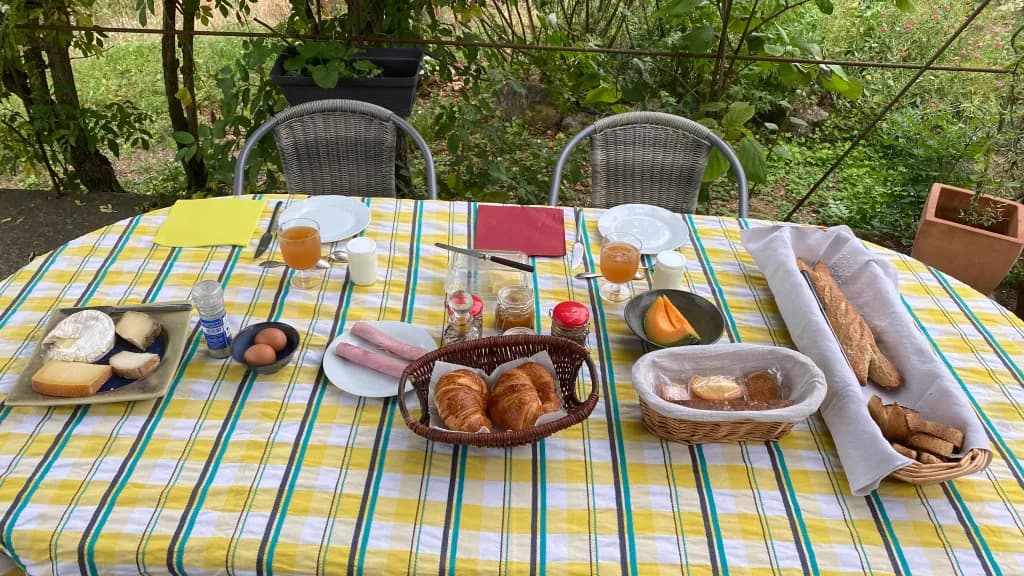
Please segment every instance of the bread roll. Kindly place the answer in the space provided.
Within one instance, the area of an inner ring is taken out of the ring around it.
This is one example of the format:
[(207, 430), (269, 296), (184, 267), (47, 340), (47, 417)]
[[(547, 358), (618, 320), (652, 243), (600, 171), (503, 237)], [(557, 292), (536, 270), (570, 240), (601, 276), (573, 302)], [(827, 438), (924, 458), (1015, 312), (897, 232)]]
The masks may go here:
[(559, 410), (561, 405), (553, 376), (543, 367), (531, 362), (507, 371), (498, 380), (488, 402), (488, 411), (495, 424), (508, 430), (522, 430), (533, 426), (541, 415)]
[(434, 402), (445, 425), (449, 430), (475, 433), (484, 427), (491, 429), (493, 425), (486, 412), (488, 397), (488, 388), (485, 382), (475, 373), (467, 369), (459, 369), (443, 375), (435, 385)]
[(746, 397), (748, 400), (757, 401), (778, 400), (781, 396), (779, 388), (775, 378), (769, 371), (759, 371), (748, 374), (745, 378), (746, 392)]

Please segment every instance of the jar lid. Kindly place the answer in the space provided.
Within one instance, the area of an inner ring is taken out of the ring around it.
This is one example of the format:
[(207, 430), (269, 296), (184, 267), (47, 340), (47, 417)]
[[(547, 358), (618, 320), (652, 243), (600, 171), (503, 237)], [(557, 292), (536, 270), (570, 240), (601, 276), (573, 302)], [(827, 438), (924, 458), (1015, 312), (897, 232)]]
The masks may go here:
[(558, 303), (552, 310), (552, 317), (555, 322), (566, 328), (578, 328), (588, 324), (590, 317), (590, 313), (588, 308), (584, 305), (578, 302), (572, 301)]
[(513, 307), (528, 306), (533, 306), (533, 291), (531, 287), (523, 285), (514, 285), (510, 286), (506, 286), (500, 289), (497, 294), (497, 299), (499, 304)]
[(668, 250), (657, 253), (656, 262), (657, 264), (670, 269), (684, 269), (686, 260), (683, 255), (675, 251)]
[(535, 335), (536, 333), (533, 329), (525, 327), (515, 327), (505, 330), (502, 334), (502, 336), (521, 335)]
[(459, 290), (450, 296), (446, 305), (446, 309), (449, 314), (452, 312), (452, 303), (459, 304), (464, 303), (467, 296), (471, 296), (472, 300), (472, 303), (469, 310), (472, 317), (476, 317), (481, 316), (484, 308), (484, 304), (481, 298), (475, 295), (471, 295), (463, 290)]

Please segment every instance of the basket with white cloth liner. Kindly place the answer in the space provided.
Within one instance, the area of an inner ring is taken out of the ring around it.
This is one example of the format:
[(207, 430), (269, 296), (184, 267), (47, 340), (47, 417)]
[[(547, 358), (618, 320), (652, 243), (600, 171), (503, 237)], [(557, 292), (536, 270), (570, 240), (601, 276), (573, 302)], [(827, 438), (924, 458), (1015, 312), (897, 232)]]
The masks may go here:
[[(960, 389), (908, 313), (899, 292), (896, 268), (882, 257), (869, 251), (845, 225), (822, 231), (811, 228), (791, 226), (764, 226), (742, 231), (741, 239), (767, 280), (794, 344), (820, 367), (827, 379), (827, 392), (820, 409), (831, 434), (853, 494), (866, 496), (887, 476), (914, 484), (933, 484), (982, 470), (992, 461), (986, 434)], [(797, 257), (810, 264), (820, 261), (826, 264), (848, 300), (855, 306), (872, 330), (879, 348), (895, 365), (905, 381), (899, 388), (889, 391), (871, 383), (862, 387), (855, 377), (812, 292), (797, 267)], [(951, 462), (925, 464), (909, 459), (894, 450), (868, 412), (867, 401), (876, 394), (887, 404), (895, 402), (918, 411), (923, 417), (964, 431), (963, 446)]]
[[(716, 345), (666, 348), (643, 355), (633, 367), (631, 380), (639, 398), (643, 421), (652, 432), (662, 438), (685, 443), (759, 441), (778, 440), (796, 424), (816, 412), (825, 396), (825, 377), (811, 360), (798, 352), (780, 347), (750, 344), (722, 344)], [(778, 384), (782, 397), (792, 402), (790, 406), (775, 409), (730, 411), (699, 409), (668, 402), (658, 394), (659, 386), (688, 380), (694, 376), (719, 375), (741, 379), (747, 373), (771, 369), (779, 375)]]

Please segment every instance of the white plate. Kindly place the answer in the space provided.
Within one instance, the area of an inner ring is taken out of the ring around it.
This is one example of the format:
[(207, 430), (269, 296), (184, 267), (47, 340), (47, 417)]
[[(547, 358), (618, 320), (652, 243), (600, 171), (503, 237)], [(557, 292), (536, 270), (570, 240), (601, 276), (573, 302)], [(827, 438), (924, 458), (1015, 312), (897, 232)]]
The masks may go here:
[[(330, 382), (341, 390), (359, 396), (380, 398), (397, 396), (398, 379), (356, 364), (338, 357), (334, 352), (340, 342), (350, 343), (362, 348), (386, 355), (393, 356), (352, 335), (347, 329), (330, 344), (324, 355), (323, 364), (324, 371)], [(372, 325), (386, 333), (404, 342), (418, 346), (432, 351), (438, 347), (430, 334), (422, 327), (398, 321), (368, 321)], [(413, 389), (410, 382), (405, 391)]]
[(341, 240), (355, 235), (365, 229), (370, 220), (370, 214), (368, 208), (359, 200), (350, 197), (330, 195), (326, 196), (314, 196), (297, 202), (286, 208), (281, 216), (281, 222), (294, 218), (308, 218), (317, 222), (320, 230), (321, 241), (325, 243)]
[(654, 254), (666, 250), (673, 250), (688, 243), (688, 234), (686, 226), (679, 215), (657, 206), (642, 204), (625, 204), (611, 208), (602, 214), (598, 223), (600, 234), (605, 237), (614, 232), (625, 232), (633, 234), (642, 241), (642, 254)]

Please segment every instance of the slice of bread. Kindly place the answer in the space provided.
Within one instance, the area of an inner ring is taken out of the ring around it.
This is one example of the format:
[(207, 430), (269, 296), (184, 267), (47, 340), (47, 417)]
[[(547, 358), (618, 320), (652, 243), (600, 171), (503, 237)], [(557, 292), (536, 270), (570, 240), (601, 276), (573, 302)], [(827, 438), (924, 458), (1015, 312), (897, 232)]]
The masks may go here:
[(112, 375), (112, 370), (110, 366), (106, 365), (50, 360), (45, 363), (32, 377), (32, 389), (40, 394), (63, 397), (82, 397), (94, 395)]
[(896, 443), (892, 443), (893, 449), (898, 453), (908, 458), (916, 460), (918, 455), (917, 451), (906, 447), (900, 444)]
[(936, 422), (923, 419), (917, 412), (907, 413), (907, 420), (911, 430), (915, 432), (922, 432), (941, 439), (952, 444), (958, 450), (963, 446), (963, 432), (959, 429)]
[(758, 371), (746, 375), (745, 380), (747, 396), (747, 400), (760, 401), (779, 400), (781, 396), (778, 384), (774, 376), (769, 371)]
[(944, 460), (931, 454), (923, 451), (918, 453), (917, 460), (922, 463), (927, 464), (940, 464), (944, 462)]
[(146, 376), (156, 369), (160, 362), (160, 358), (157, 354), (145, 353), (138, 353), (127, 351), (122, 351), (112, 356), (109, 360), (110, 366), (115, 374), (123, 378), (134, 380), (142, 378)]
[(155, 342), (161, 331), (161, 325), (147, 314), (135, 311), (126, 311), (116, 324), (115, 330), (117, 334), (140, 350), (144, 351)]
[(946, 458), (950, 457), (955, 451), (953, 444), (942, 439), (929, 434), (917, 432), (910, 435), (905, 442), (907, 446), (939, 456)]

